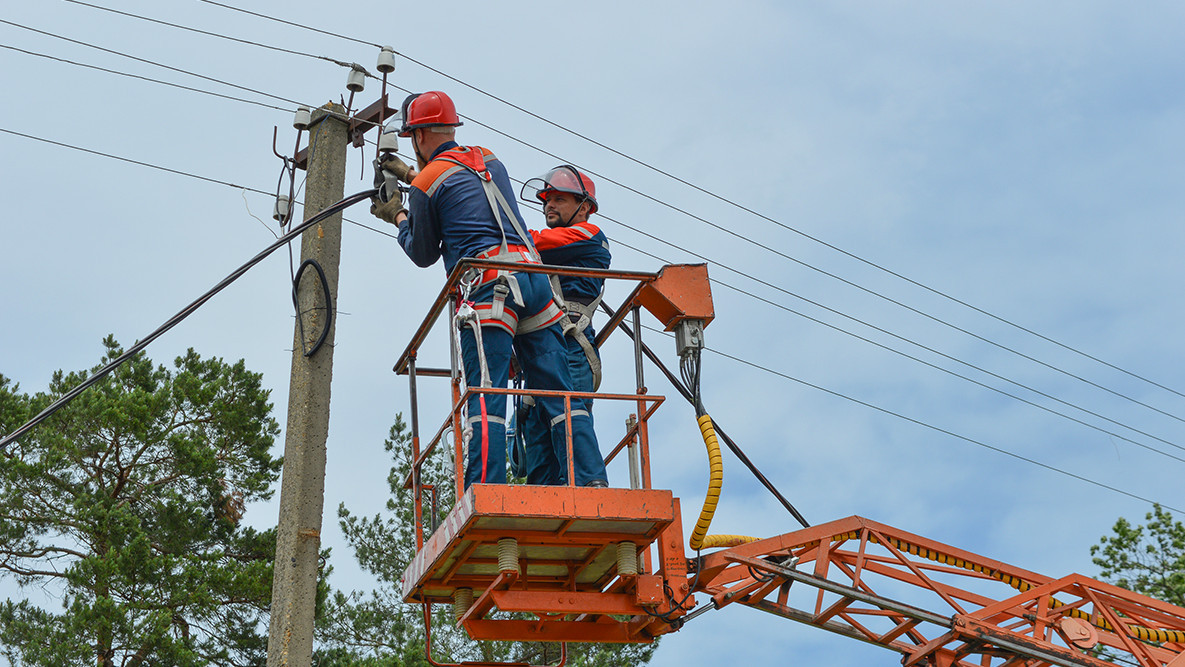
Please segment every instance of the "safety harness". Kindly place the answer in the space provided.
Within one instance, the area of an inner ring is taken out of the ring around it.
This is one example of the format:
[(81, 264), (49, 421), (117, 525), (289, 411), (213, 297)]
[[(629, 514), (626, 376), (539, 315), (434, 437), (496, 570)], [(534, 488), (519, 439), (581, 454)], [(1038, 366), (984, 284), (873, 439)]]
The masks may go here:
[[(470, 327), (474, 334), (480, 369), (481, 388), (492, 387), (481, 331), (483, 326), (499, 327), (511, 335), (531, 333), (562, 321), (565, 334), (573, 326), (557, 304), (563, 299), (553, 285), (553, 298), (540, 312), (521, 320), (514, 311), (505, 307), (506, 298), (512, 295), (518, 304), (525, 304), (516, 274), (506, 269), (469, 270), (461, 277), (461, 301), (454, 318), (454, 335), (459, 337), (461, 328)], [(430, 198), (449, 177), (462, 170), (468, 170), (478, 178), (494, 216), (501, 238), (501, 243), (475, 255), (479, 259), (527, 264), (542, 263), (525, 227), (494, 182), (486, 164), (488, 160), (496, 159), (489, 150), (479, 147), (457, 147), (443, 152), (436, 156), (421, 175), (431, 179), (422, 190)], [(505, 423), (504, 417), (487, 414), (484, 393), (479, 397), (480, 415), (465, 415), (462, 438), (467, 444), (472, 437), (474, 425), (481, 422), (482, 481), (486, 478), (489, 446), (488, 422)], [(474, 303), (470, 297), (475, 288), (494, 281), (492, 300), (488, 303)], [(525, 244), (509, 244), (506, 235), (506, 220)]]
[[(565, 335), (572, 337), (581, 347), (584, 352), (593, 377), (593, 391), (598, 390), (602, 380), (601, 361), (594, 346), (584, 333), (591, 324), (593, 314), (603, 298), (604, 292), (603, 282), (600, 292), (593, 298), (575, 297), (568, 298), (563, 295), (558, 276), (552, 275), (548, 277), (560, 308), (567, 314), (572, 326), (565, 330)], [(584, 227), (573, 225), (567, 228), (575, 231), (590, 241), (596, 234)]]

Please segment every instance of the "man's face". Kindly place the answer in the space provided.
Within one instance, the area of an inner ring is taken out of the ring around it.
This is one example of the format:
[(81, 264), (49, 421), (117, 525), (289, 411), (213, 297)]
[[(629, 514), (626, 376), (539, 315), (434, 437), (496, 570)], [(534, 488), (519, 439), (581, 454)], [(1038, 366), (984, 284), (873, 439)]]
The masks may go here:
[(553, 191), (548, 193), (544, 208), (546, 223), (549, 228), (568, 226), (573, 223), (583, 221), (587, 216), (575, 215), (581, 206), (576, 196), (570, 193)]

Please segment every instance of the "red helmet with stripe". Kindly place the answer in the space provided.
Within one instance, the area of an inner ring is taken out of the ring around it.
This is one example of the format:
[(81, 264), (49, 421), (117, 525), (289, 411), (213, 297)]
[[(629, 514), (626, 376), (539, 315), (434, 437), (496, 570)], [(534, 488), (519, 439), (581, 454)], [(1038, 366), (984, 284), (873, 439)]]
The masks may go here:
[(448, 95), (440, 91), (430, 91), (425, 93), (409, 95), (403, 102), (401, 114), (402, 124), (399, 136), (404, 137), (409, 137), (412, 130), (426, 127), (447, 126), (459, 126), (464, 124), (459, 120), (454, 103)]
[(554, 168), (542, 176), (531, 179), (524, 184), (521, 195), (524, 199), (528, 198), (527, 193), (533, 190), (533, 197), (544, 203), (551, 192), (565, 192), (573, 194), (581, 201), (587, 201), (591, 204), (590, 215), (598, 210), (598, 206), (595, 195), (595, 186), (591, 178), (570, 165), (561, 165)]

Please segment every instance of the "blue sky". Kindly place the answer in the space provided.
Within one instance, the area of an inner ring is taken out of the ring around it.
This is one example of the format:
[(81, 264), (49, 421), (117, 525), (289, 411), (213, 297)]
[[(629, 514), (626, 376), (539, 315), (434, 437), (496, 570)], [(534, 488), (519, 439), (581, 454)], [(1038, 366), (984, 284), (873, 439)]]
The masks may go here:
[[(1049, 575), (1098, 573), (1087, 552), (1119, 516), (1141, 519), (1149, 503), (984, 448), (970, 439), (1171, 507), (1184, 508), (1181, 461), (1131, 444), (1126, 437), (1182, 458), (1185, 377), (1179, 359), (1185, 166), (1185, 12), (1178, 3), (1022, 2), (915, 3), (450, 3), (446, 16), (418, 3), (356, 2), (350, 14), (305, 0), (257, 0), (246, 8), (399, 51), (474, 88), (400, 58), (392, 83), (410, 90), (446, 89), (468, 119), (459, 139), (494, 149), (519, 181), (543, 173), (561, 158), (596, 174), (602, 218), (619, 269), (656, 270), (660, 261), (710, 261), (717, 317), (707, 331), (708, 346), (769, 370), (708, 354), (704, 362), (704, 399), (710, 411), (789, 499), (815, 524), (856, 514)], [(0, 80), (9, 96), (1, 115), (9, 288), (0, 297), (0, 370), (28, 391), (43, 389), (54, 370), (90, 367), (107, 332), (130, 345), (272, 241), (269, 197), (16, 136), (25, 134), (270, 192), (280, 170), (270, 146), (273, 126), (290, 147), (293, 100), (316, 106), (344, 95), (345, 70), (329, 62), (224, 41), (63, 1), (10, 6), (3, 19), (253, 89), (246, 92), (0, 23), (0, 44), (258, 101), (236, 102), (0, 49)], [(335, 586), (368, 588), (366, 577), (350, 564), (332, 513), (340, 502), (363, 514), (379, 510), (387, 465), (380, 445), (395, 413), (408, 411), (406, 382), (389, 371), (443, 281), (443, 270), (414, 268), (390, 236), (350, 223), (344, 231), (326, 497), (325, 544), (335, 547)], [(283, 424), (292, 333), (287, 259), (279, 252), (147, 350), (160, 363), (191, 347), (263, 371)], [(779, 659), (831, 665), (897, 664), (895, 655), (745, 608), (708, 613), (663, 643), (654, 665)], [(102, 0), (106, 7), (374, 68), (375, 48), (201, 3)], [(707, 482), (707, 466), (690, 409), (671, 399), (652, 427), (655, 482), (697, 507)], [(794, 521), (726, 454), (725, 490), (712, 532), (773, 535), (795, 529)], [(1089, 428), (807, 319), (805, 315), (1096, 426)], [(632, 391), (631, 360), (619, 341), (607, 349), (606, 390)], [(368, 156), (351, 151), (346, 191), (369, 188)], [(603, 441), (619, 432), (622, 415), (606, 404), (597, 409)], [(603, 144), (593, 144), (507, 106), (477, 88)], [(274, 504), (248, 511), (256, 526), (275, 523)], [(388, 232), (360, 206), (346, 218)], [(673, 343), (652, 335), (651, 346), (674, 361)], [(378, 97), (374, 80), (358, 99)]]

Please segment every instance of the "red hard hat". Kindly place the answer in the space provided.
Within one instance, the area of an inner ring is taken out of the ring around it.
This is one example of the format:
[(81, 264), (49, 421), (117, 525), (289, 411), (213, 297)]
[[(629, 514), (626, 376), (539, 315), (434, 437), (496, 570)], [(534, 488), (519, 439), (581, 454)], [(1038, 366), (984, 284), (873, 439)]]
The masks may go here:
[(459, 126), (463, 124), (459, 119), (453, 102), (448, 95), (440, 91), (430, 91), (425, 93), (409, 95), (404, 101), (402, 107), (402, 126), (398, 136), (409, 137), (412, 130), (425, 127), (446, 126)]
[(526, 192), (531, 189), (535, 191), (533, 197), (545, 203), (550, 192), (565, 192), (573, 194), (581, 201), (588, 201), (591, 205), (590, 214), (594, 213), (599, 209), (595, 196), (595, 186), (592, 180), (586, 175), (570, 165), (561, 165), (554, 168), (542, 176), (529, 180), (524, 185), (522, 197), (526, 198)]

